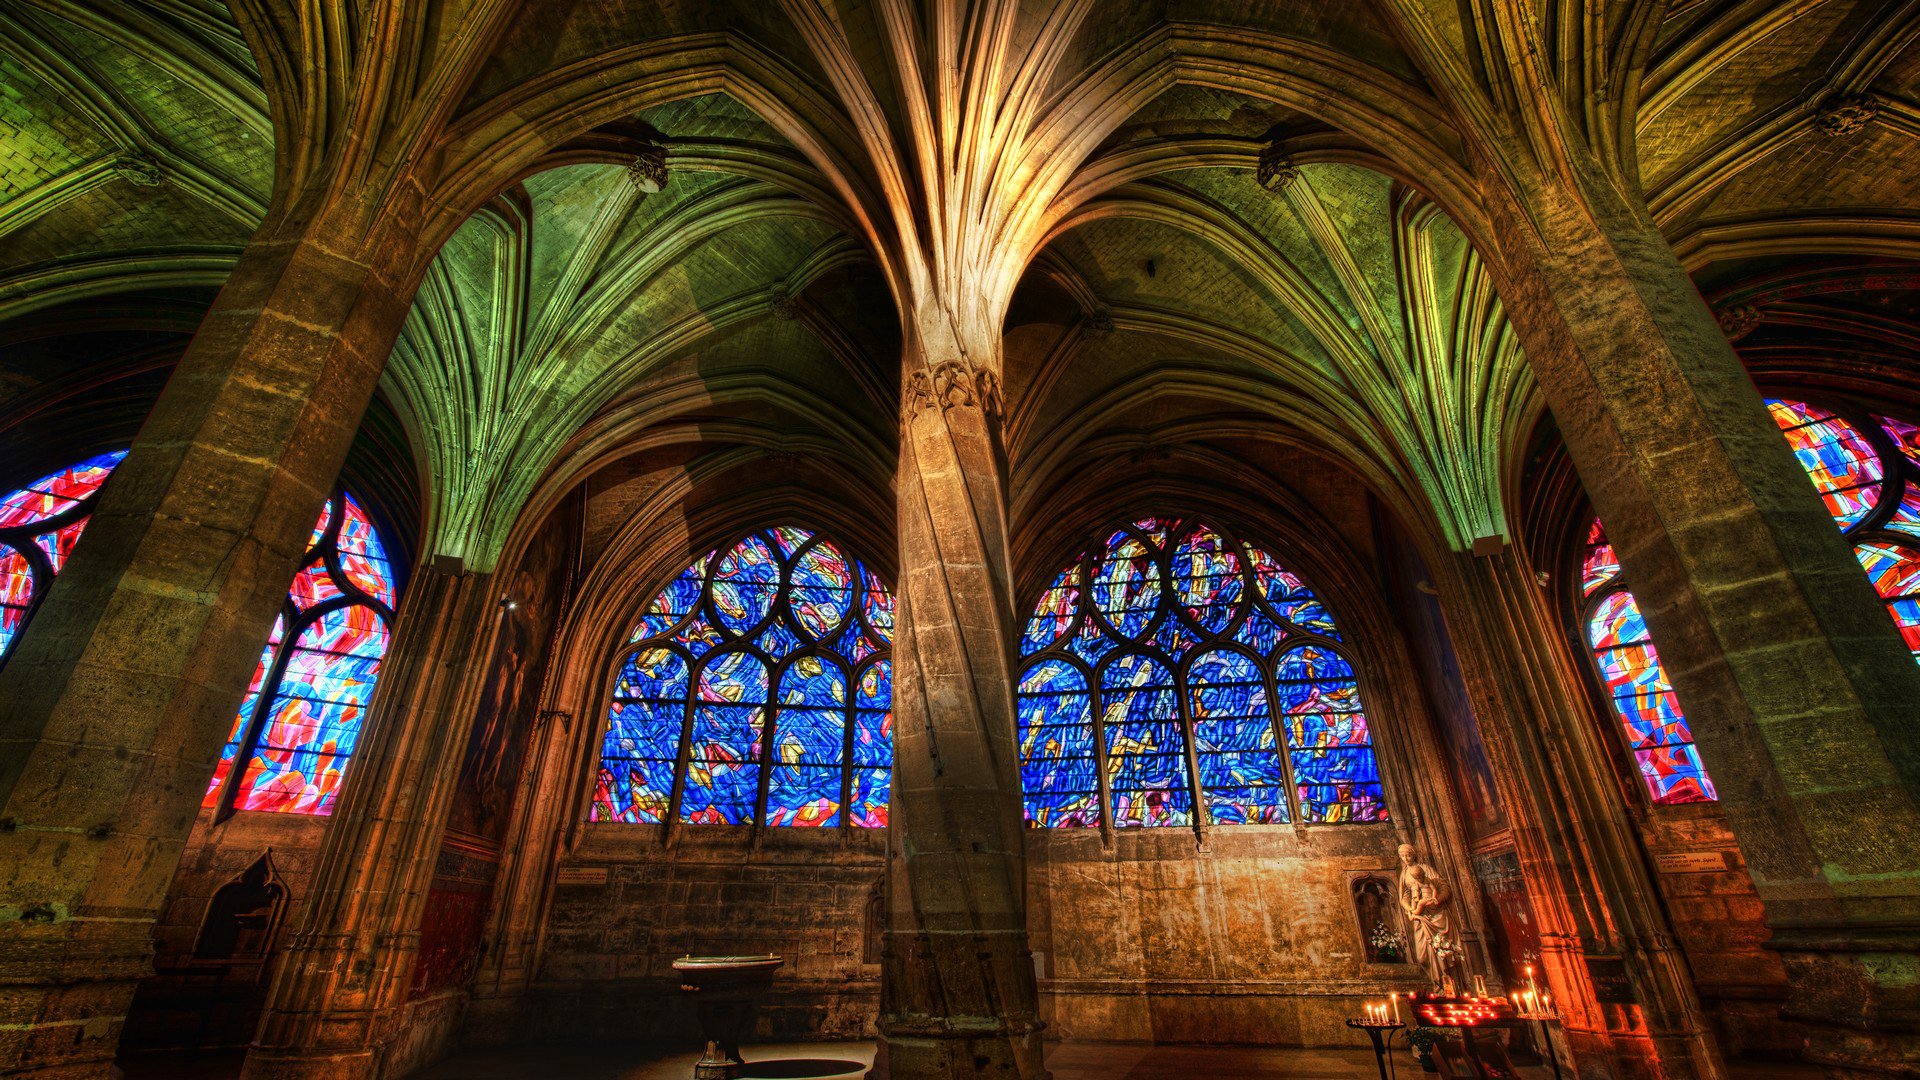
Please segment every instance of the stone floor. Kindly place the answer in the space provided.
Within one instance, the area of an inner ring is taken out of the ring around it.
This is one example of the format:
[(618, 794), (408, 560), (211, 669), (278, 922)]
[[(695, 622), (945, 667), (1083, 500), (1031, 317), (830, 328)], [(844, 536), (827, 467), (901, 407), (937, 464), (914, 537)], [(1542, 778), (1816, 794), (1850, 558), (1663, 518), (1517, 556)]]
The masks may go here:
[[(1046, 1061), (1056, 1080), (1376, 1080), (1372, 1053), (1362, 1050), (1178, 1046), (1100, 1043), (1050, 1045)], [(521, 1047), (458, 1054), (415, 1076), (421, 1080), (688, 1080), (698, 1053), (651, 1047), (601, 1044)], [(867, 1042), (756, 1045), (747, 1049), (748, 1067), (741, 1080), (858, 1080), (872, 1060), (874, 1044)], [(238, 1055), (208, 1055), (194, 1060), (150, 1058), (125, 1062), (128, 1080), (224, 1080), (238, 1075)], [(1818, 1080), (1820, 1071), (1800, 1066), (1735, 1066), (1729, 1071), (1740, 1080)], [(1421, 1080), (1423, 1073), (1402, 1058), (1399, 1074), (1405, 1080)], [(1550, 1080), (1547, 1068), (1520, 1070), (1526, 1080)]]

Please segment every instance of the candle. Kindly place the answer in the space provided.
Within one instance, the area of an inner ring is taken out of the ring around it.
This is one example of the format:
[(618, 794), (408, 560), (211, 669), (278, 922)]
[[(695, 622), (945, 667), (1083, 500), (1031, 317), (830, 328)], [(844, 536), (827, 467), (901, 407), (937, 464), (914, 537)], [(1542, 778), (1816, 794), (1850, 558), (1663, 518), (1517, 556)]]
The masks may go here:
[(1398, 992), (1389, 995), (1393, 1006), (1393, 1018), (1396, 1023), (1401, 1023), (1401, 1015)]

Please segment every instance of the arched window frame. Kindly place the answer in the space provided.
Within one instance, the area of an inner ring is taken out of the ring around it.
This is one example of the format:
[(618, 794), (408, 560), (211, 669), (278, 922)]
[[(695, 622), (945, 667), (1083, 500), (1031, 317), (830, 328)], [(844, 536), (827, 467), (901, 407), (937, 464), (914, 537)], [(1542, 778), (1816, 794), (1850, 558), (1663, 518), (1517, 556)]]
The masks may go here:
[[(41, 537), (52, 537), (56, 550), (65, 554), (60, 542), (61, 533), (74, 529), (70, 542), (76, 542), (95, 509), (105, 483), (104, 479), (73, 505), (54, 514), (24, 524), (0, 528), (0, 545), (12, 550), (25, 562), (30, 578), (29, 594), (13, 633), (0, 647), (0, 666), (4, 663), (31, 622), (61, 568), (42, 546)], [(79, 460), (63, 469), (33, 481), (37, 485), (82, 468), (104, 468), (108, 477), (128, 452), (117, 450)], [(35, 490), (33, 484), (18, 490), (24, 492)]]
[[(1589, 512), (1582, 518), (1584, 525), (1572, 562), (1574, 572), (1567, 575), (1572, 590), (1572, 610), (1576, 621), (1569, 631), (1583, 657), (1590, 689), (1608, 720), (1612, 732), (1609, 745), (1616, 747), (1624, 771), (1639, 778), (1638, 795), (1648, 805), (1666, 808), (1700, 804), (1710, 805), (1718, 800), (1709, 769), (1699, 751), (1677, 691), (1669, 685), (1668, 692), (1674, 694), (1675, 711), (1689, 726), (1687, 743), (1701, 766), (1703, 798), (1657, 799), (1637, 757), (1637, 749), (1628, 741), (1628, 721), (1611, 693), (1600, 660), (1600, 650), (1592, 644), (1592, 626), (1611, 596), (1627, 594), (1638, 608), (1638, 601), (1632, 594), (1616, 555), (1604, 577), (1589, 586), (1587, 582), (1587, 563), (1596, 535), (1611, 552), (1612, 547), (1597, 516)], [(1661, 669), (1661, 678), (1665, 680), (1665, 668), (1649, 630), (1646, 642)]]
[[(1836, 416), (1857, 431), (1875, 454), (1881, 472), (1875, 505), (1857, 520), (1843, 526), (1837, 518), (1833, 519), (1858, 559), (1861, 547), (1872, 542), (1890, 546), (1920, 561), (1920, 465), (1885, 428), (1888, 422), (1915, 429), (1914, 453), (1920, 453), (1920, 427), (1897, 415), (1818, 395), (1762, 391), (1770, 406), (1773, 401), (1797, 402)], [(1910, 651), (1920, 661), (1920, 592), (1910, 591), (1893, 598), (1881, 594)], [(1904, 610), (1904, 617), (1893, 609), (1897, 602)]]
[[(661, 821), (636, 823), (598, 818), (595, 798), (603, 765), (595, 768), (595, 783), (587, 795), (587, 820), (604, 825), (642, 824), (669, 830), (688, 827), (761, 829), (793, 827), (768, 823), (768, 806), (781, 713), (786, 709), (779, 700), (783, 678), (805, 657), (823, 657), (846, 674), (838, 823), (816, 830), (829, 833), (876, 828), (855, 822), (851, 813), (857, 771), (856, 749), (861, 712), (861, 686), (871, 671), (884, 665), (884, 685), (890, 689), (893, 627), (879, 627), (870, 619), (866, 598), (869, 575), (880, 584), (887, 601), (882, 606), (891, 616), (895, 602), (890, 587), (868, 561), (822, 530), (791, 520), (736, 531), (698, 556), (663, 573), (643, 595), (649, 606), (692, 566), (702, 566), (701, 590), (686, 612), (658, 632), (631, 640), (617, 651), (610, 665), (600, 731), (602, 747), (617, 699), (618, 683), (629, 662), (644, 653), (662, 649), (672, 652), (686, 668), (687, 695), (683, 701), (670, 794)], [(751, 823), (727, 824), (680, 820), (687, 789), (698, 688), (703, 673), (722, 658), (739, 652), (752, 657), (768, 674), (758, 760), (758, 776)], [(801, 645), (777, 660), (756, 642), (776, 620), (786, 619), (788, 631), (805, 628), (792, 603), (792, 570), (809, 551), (826, 541), (857, 571), (848, 613), (832, 636), (838, 638), (852, 621), (879, 647), (859, 660), (844, 656), (825, 641), (800, 637)], [(697, 657), (674, 637), (703, 617), (711, 628), (726, 627), (713, 597), (715, 569), (728, 553), (751, 537), (764, 536), (784, 526), (808, 532), (808, 539), (780, 561), (780, 577), (767, 614), (743, 631), (724, 630), (724, 639)], [(891, 802), (892, 747), (888, 747), (887, 766)], [(890, 730), (891, 695), (885, 700)], [(596, 763), (605, 761), (603, 752), (595, 752)], [(643, 614), (630, 621), (638, 627)]]
[[(318, 530), (294, 575), (295, 588), (307, 570), (322, 566), (329, 581), (342, 593), (301, 611), (295, 602), (291, 588), (282, 599), (276, 622), (283, 631), (239, 732), (233, 762), (210, 800), (216, 824), (235, 814), (239, 787), (254, 756), (259, 752), (259, 745), (290, 664), (305, 631), (331, 613), (355, 606), (369, 607), (381, 621), (390, 639), (396, 619), (396, 608), (358, 586), (342, 565), (338, 535), (348, 516), (344, 509), (349, 496), (344, 487), (336, 484), (323, 510), (326, 516), (324, 529)], [(389, 562), (389, 579), (397, 600), (400, 580)], [(378, 536), (378, 528), (370, 514), (366, 518)], [(292, 810), (263, 812), (318, 813)], [(367, 508), (355, 500), (364, 515)]]
[[(1217, 826), (1242, 827), (1242, 822), (1215, 822), (1201, 770), (1189, 690), (1192, 665), (1222, 648), (1243, 655), (1259, 669), (1285, 797), (1286, 820), (1246, 826), (1318, 827), (1389, 823), (1391, 816), (1385, 771), (1379, 768), (1375, 721), (1365, 702), (1366, 670), (1345, 640), (1304, 626), (1280, 614), (1258, 583), (1256, 570), (1245, 554), (1250, 547), (1270, 555), (1273, 548), (1250, 542), (1235, 529), (1196, 514), (1166, 514), (1113, 522), (1088, 532), (1072, 565), (1079, 589), (1070, 618), (1045, 647), (1026, 652), (1029, 627), (1046, 595), (1057, 587), (1066, 571), (1056, 572), (1024, 606), (1016, 695), (1016, 738), (1024, 747), (1026, 726), (1020, 703), (1028, 673), (1043, 662), (1064, 662), (1081, 675), (1088, 701), (1089, 724), (1098, 793), (1098, 826), (1103, 830), (1154, 826), (1116, 824), (1103, 680), (1111, 666), (1130, 652), (1153, 660), (1172, 674), (1174, 702), (1183, 737), (1191, 830), (1202, 833)], [(1287, 655), (1311, 647), (1335, 654), (1353, 674), (1358, 712), (1363, 716), (1380, 788), (1380, 816), (1366, 820), (1305, 821), (1299, 786), (1277, 675)], [(1100, 557), (1117, 531), (1151, 542), (1140, 523), (1157, 519), (1170, 523), (1166, 543), (1153, 543), (1162, 590), (1174, 589), (1174, 553), (1186, 532), (1203, 525), (1224, 539), (1241, 563), (1242, 593), (1230, 618), (1218, 633), (1205, 628), (1180, 601), (1162, 603), (1132, 640), (1101, 611), (1092, 593)], [(1233, 638), (1256, 610), (1284, 631), (1265, 655)], [(1097, 661), (1089, 664), (1068, 647), (1091, 622), (1111, 645)], [(1196, 639), (1176, 662), (1155, 640), (1172, 619)], [(1021, 762), (1023, 806), (1030, 827), (1038, 827), (1027, 808), (1024, 751)], [(1308, 590), (1336, 628), (1339, 622), (1323, 598)]]

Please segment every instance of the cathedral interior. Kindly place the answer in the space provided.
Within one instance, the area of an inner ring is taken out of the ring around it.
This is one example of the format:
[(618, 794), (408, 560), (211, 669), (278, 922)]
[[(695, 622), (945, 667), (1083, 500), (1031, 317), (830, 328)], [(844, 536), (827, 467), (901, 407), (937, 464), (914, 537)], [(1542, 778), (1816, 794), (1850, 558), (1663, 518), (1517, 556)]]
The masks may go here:
[(0, 1076), (392, 1080), (570, 1073), (571, 1053), (806, 1059), (891, 1078), (1920, 1076), (1920, 3), (1915, 0), (0, 0)]

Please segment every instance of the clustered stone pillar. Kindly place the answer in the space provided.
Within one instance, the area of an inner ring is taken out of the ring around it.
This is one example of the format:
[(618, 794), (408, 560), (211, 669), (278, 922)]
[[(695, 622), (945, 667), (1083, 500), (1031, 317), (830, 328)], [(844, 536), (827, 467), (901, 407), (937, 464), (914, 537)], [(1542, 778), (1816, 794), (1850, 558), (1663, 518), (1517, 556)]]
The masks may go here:
[[(1541, 962), (1575, 1057), (1600, 1063), (1609, 1076), (1653, 1079), (1718, 1078), (1726, 1074), (1680, 949), (1674, 940), (1584, 701), (1564, 643), (1522, 554), (1510, 545), (1491, 557), (1456, 555), (1437, 562), (1436, 576), (1504, 806), (1507, 812), (1541, 941)], [(1587, 963), (1620, 961), (1634, 990), (1635, 1006), (1600, 1003)]]
[(491, 656), (503, 614), (491, 574), (444, 573), (426, 565), (414, 572), (366, 726), (330, 824), (298, 926), (278, 967), (258, 1034), (242, 1073), (250, 1080), (345, 1080), (380, 1075), (399, 1027), (418, 951), (421, 921), (483, 680), (479, 667)]
[(1534, 202), (1501, 224), (1510, 266), (1501, 290), (1586, 488), (1625, 567), (1746, 859), (1790, 977), (1790, 1014), (1817, 1023), (1811, 1056), (1837, 1066), (1880, 1069), (1915, 1052), (1907, 1019), (1920, 1011), (1920, 982), (1904, 975), (1920, 965), (1920, 672), (1778, 431), (1731, 346), (1636, 196), (1624, 195), (1600, 164), (1571, 154), (1562, 171), (1537, 177)]
[(318, 513), (334, 482), (408, 306), (398, 275), (411, 254), (412, 235), (390, 211), (372, 225), (365, 207), (336, 201), (323, 219), (271, 221), (249, 245), (121, 465), (107, 484), (81, 542), (0, 675), (0, 1075), (47, 1077), (106, 1076), (137, 980), (150, 972), (151, 933), (217, 756)]
[(997, 371), (962, 349), (934, 352), (908, 349), (903, 376), (903, 416), (897, 488), (899, 551), (899, 618), (894, 647), (895, 768), (892, 780), (888, 925), (884, 940), (879, 1075), (901, 1080), (973, 1077), (1044, 1078), (1036, 984), (1026, 933), (1024, 853), (1013, 705), (1013, 612), (1007, 526), (1008, 507)]

